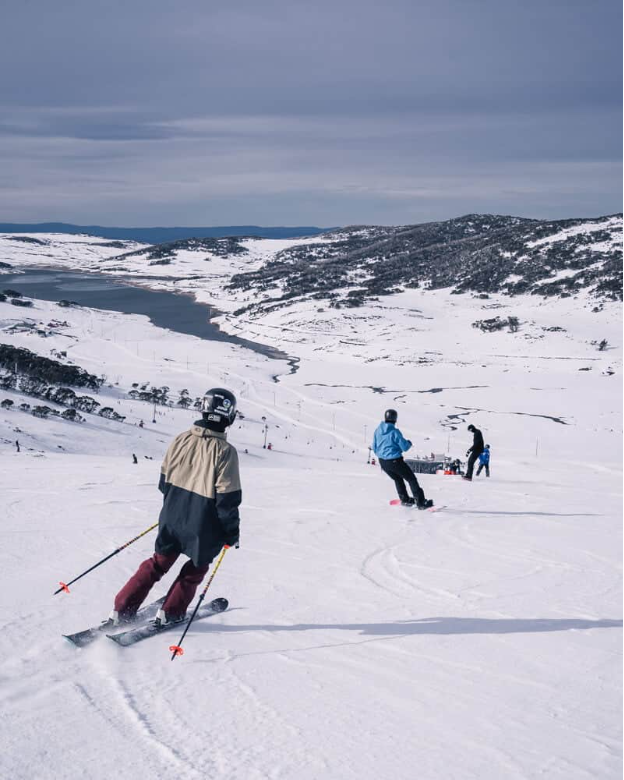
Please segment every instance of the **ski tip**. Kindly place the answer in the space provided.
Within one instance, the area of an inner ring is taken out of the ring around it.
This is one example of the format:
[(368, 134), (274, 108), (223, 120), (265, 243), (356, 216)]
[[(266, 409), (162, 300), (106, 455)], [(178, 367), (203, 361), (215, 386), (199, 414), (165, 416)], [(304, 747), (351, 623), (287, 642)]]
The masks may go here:
[(67, 635), (62, 635), (62, 638), (70, 645), (74, 648), (77, 649), (81, 649), (79, 645), (75, 643), (71, 636)]
[(224, 611), (228, 608), (229, 604), (228, 599), (221, 597), (213, 600), (211, 604), (215, 611), (219, 612)]

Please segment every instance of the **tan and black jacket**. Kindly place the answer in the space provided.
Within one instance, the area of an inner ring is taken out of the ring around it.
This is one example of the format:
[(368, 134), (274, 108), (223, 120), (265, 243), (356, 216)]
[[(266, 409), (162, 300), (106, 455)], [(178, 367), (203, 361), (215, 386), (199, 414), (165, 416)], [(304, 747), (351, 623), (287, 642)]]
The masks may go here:
[(177, 435), (169, 447), (161, 468), (159, 488), (165, 496), (160, 516), (156, 552), (163, 554), (183, 553), (190, 557), (196, 566), (208, 565), (225, 544), (233, 544), (239, 539), (239, 507), (242, 498), (237, 451), (226, 440), (226, 434), (195, 424), (190, 430)]

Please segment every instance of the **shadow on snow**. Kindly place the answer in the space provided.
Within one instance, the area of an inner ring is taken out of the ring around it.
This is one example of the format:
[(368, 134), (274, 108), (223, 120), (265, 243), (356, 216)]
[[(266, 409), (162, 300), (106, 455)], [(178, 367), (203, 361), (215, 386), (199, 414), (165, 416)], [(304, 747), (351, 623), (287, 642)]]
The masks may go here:
[(464, 618), (452, 617), (433, 617), (427, 618), (381, 623), (337, 623), (333, 624), (321, 623), (309, 623), (286, 625), (269, 624), (247, 625), (228, 625), (194, 626), (194, 632), (231, 633), (252, 631), (283, 632), (322, 630), (340, 630), (357, 631), (360, 635), (373, 636), (440, 635), (537, 633), (605, 628), (620, 628), (623, 624), (621, 620), (600, 619), (596, 620), (580, 619), (552, 619), (546, 618), (508, 619)]

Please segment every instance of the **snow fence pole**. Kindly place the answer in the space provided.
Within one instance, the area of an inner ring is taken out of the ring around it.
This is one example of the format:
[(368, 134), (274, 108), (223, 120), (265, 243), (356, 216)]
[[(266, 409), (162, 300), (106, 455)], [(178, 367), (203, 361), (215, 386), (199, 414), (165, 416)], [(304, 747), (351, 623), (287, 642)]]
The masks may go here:
[(71, 585), (92, 571), (123, 550), (158, 526), (158, 522), (157, 522), (144, 531), (115, 550), (107, 556), (76, 577), (68, 583), (60, 582), (59, 583), (61, 587), (55, 591), (53, 595), (55, 595), (62, 591), (69, 593), (69, 585)]
[(177, 655), (182, 655), (184, 652), (181, 646), (186, 634), (198, 611), (221, 563), (227, 550), (229, 549), (230, 545), (224, 545), (211, 575), (202, 592), (191, 616), (186, 625), (182, 635), (177, 645), (170, 646), (169, 649), (172, 653), (171, 661), (173, 661)]

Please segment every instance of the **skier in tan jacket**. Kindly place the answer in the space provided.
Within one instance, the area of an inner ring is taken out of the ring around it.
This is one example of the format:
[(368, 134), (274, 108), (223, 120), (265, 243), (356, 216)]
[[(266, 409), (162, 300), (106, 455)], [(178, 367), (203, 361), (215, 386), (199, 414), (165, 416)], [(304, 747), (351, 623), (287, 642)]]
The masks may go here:
[(169, 590), (156, 619), (161, 625), (184, 620), (188, 606), (192, 600), (212, 561), (224, 546), (239, 546), (239, 507), (242, 498), (237, 451), (226, 439), (226, 428), (232, 424), (236, 416), (236, 397), (229, 391), (220, 387), (206, 391), (202, 404), (202, 417), (190, 429), (176, 436), (167, 451), (161, 469), (159, 487), (164, 497), (154, 555), (141, 563), (137, 571), (116, 596), (113, 611), (109, 618), (112, 624), (132, 619), (152, 588), (173, 565), (181, 554), (188, 556), (189, 560), (184, 564)]

